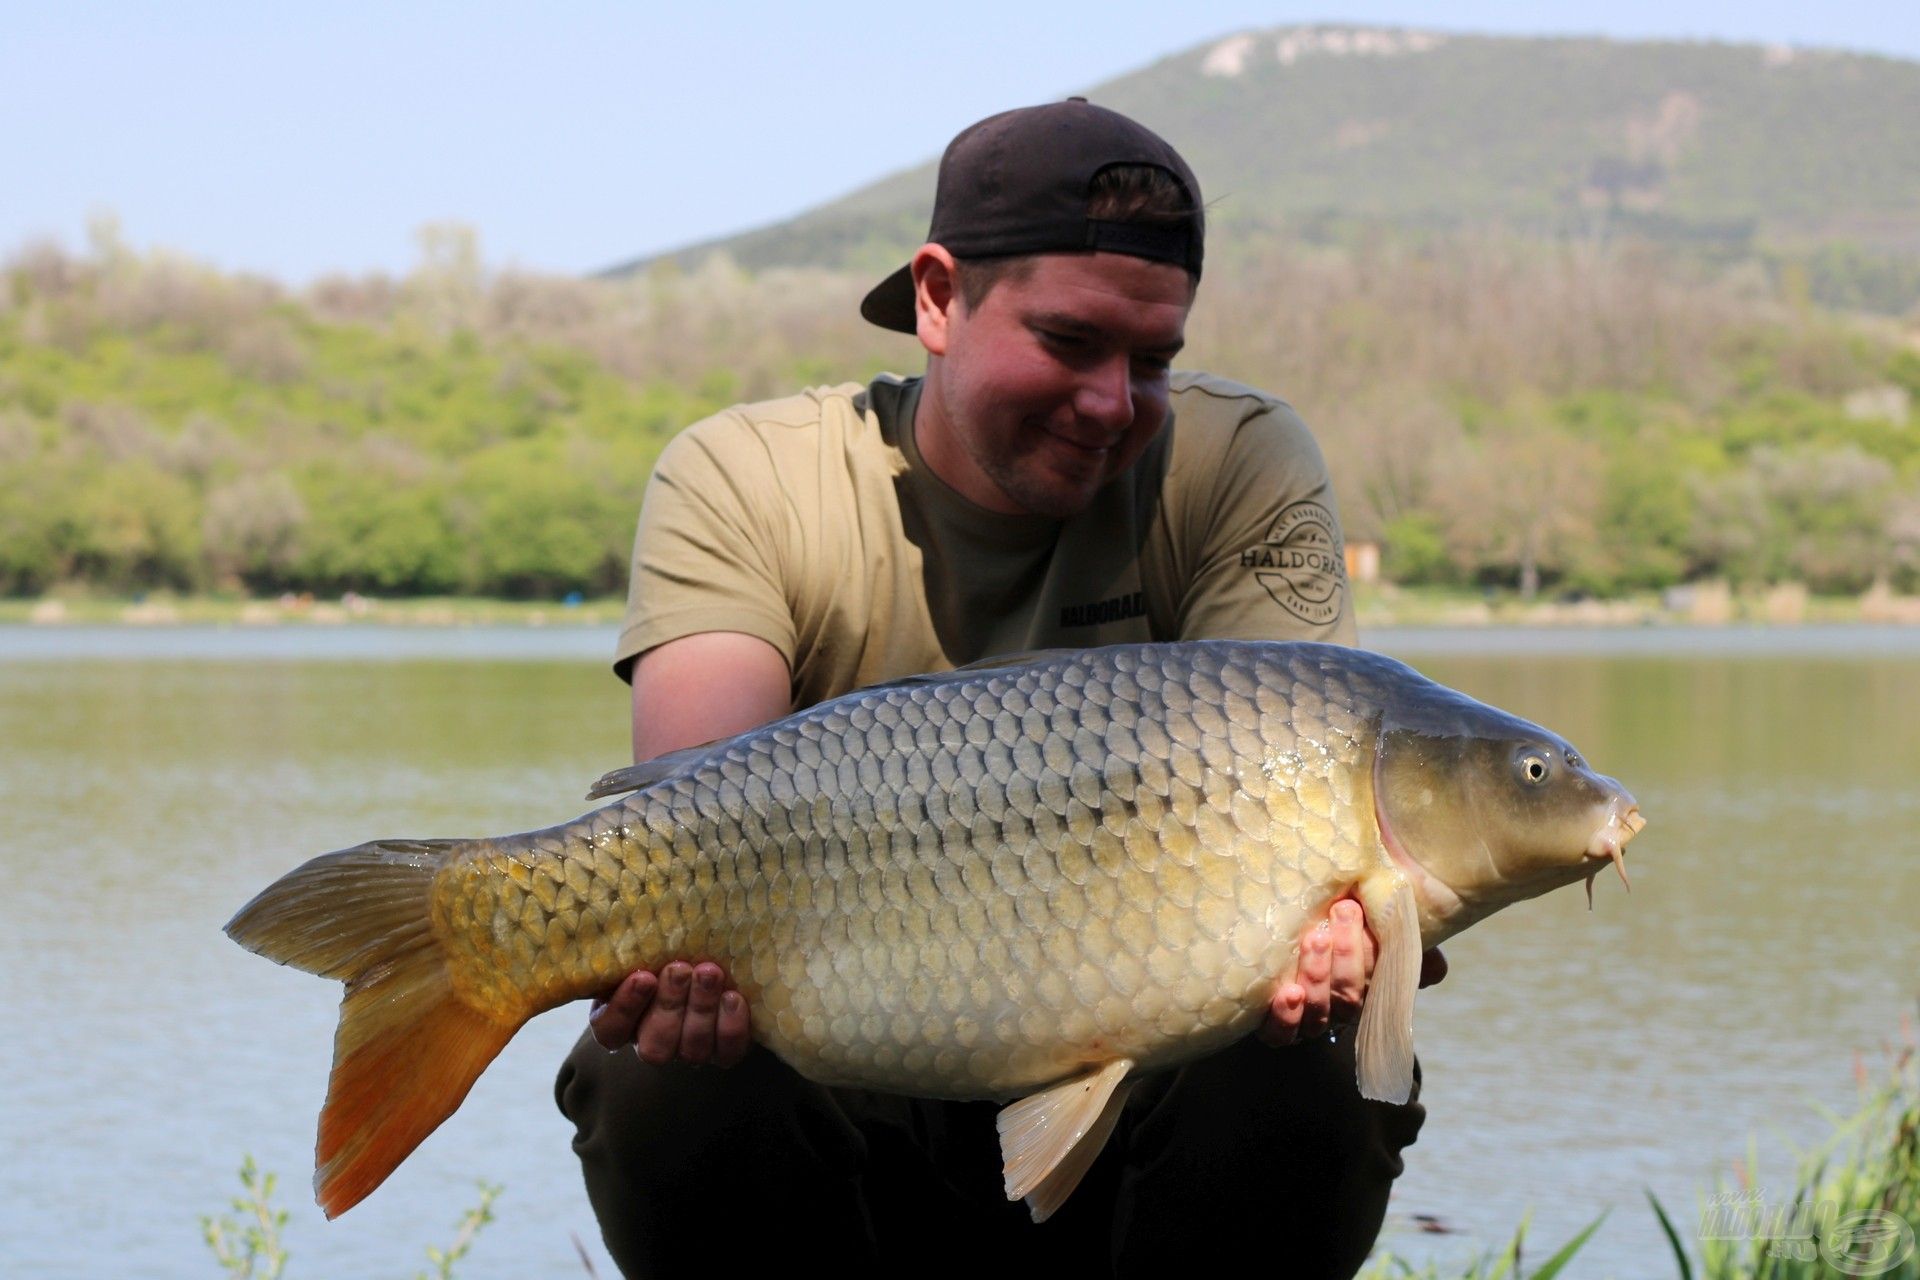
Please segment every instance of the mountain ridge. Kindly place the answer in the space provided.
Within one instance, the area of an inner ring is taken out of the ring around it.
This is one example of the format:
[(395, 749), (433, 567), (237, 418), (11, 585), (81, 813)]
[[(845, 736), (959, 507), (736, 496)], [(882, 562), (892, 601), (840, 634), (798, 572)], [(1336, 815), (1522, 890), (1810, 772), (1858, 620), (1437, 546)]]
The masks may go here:
[[(1852, 51), (1716, 41), (1627, 40), (1585, 35), (1497, 36), (1423, 28), (1316, 23), (1241, 31), (1195, 44), (1085, 90), (1086, 96), (1139, 118), (1179, 147), (1199, 174), (1221, 244), (1262, 242), (1274, 234), (1331, 240), (1368, 226), (1430, 231), (1490, 225), (1546, 234), (1631, 234), (1728, 255), (1849, 244), (1871, 255), (1920, 259), (1920, 131), (1898, 123), (1920, 119), (1920, 61)], [(921, 241), (931, 200), (934, 160), (889, 174), (789, 219), (610, 267), (612, 277), (671, 261), (687, 267), (721, 251), (749, 269), (792, 266), (884, 272)]]

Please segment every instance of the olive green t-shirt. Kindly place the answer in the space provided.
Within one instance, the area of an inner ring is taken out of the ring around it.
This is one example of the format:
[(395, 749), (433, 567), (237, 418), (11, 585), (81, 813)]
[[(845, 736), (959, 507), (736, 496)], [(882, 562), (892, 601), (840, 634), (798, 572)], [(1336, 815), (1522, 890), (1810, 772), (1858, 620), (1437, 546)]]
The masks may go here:
[(1069, 519), (995, 513), (978, 507), (933, 475), (918, 453), (911, 424), (921, 380), (883, 376), (871, 384), (813, 389), (787, 399), (732, 408), (687, 428), (666, 446), (645, 492), (635, 542), (627, 612), (614, 669), (628, 680), (633, 659), (653, 647), (691, 633), (725, 630), (758, 636), (787, 658), (796, 709), (882, 679), (961, 665), (994, 654), (1032, 649), (1198, 638), (1355, 640), (1339, 525), (1323, 458), (1305, 426), (1285, 402), (1205, 373), (1173, 374), (1170, 420), (1132, 468), (1099, 490), (1088, 509)]

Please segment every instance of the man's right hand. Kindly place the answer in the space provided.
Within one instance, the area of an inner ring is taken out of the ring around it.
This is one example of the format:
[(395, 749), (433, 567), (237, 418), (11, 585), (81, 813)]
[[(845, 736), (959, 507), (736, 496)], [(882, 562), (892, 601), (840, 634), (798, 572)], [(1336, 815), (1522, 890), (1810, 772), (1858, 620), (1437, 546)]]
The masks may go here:
[(597, 1043), (611, 1052), (631, 1045), (643, 1061), (658, 1066), (672, 1061), (730, 1067), (742, 1061), (751, 1045), (749, 1012), (744, 997), (731, 986), (722, 967), (709, 961), (694, 965), (675, 960), (657, 974), (644, 969), (632, 973), (608, 995), (595, 999), (590, 1016), (590, 1030)]

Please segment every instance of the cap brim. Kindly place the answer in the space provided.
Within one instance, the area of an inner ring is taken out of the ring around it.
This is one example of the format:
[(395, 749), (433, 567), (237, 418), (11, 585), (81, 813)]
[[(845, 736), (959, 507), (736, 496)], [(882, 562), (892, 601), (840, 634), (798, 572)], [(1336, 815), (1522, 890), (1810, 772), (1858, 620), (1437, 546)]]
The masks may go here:
[(917, 333), (914, 284), (909, 263), (885, 278), (866, 295), (860, 307), (861, 315), (872, 324), (886, 329), (909, 334)]

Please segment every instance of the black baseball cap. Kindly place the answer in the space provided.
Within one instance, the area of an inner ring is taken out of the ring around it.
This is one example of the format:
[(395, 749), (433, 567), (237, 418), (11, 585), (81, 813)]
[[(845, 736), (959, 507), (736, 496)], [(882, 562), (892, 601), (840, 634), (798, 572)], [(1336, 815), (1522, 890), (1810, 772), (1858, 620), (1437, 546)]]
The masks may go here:
[[(1061, 102), (1003, 112), (966, 127), (946, 148), (940, 163), (928, 242), (941, 244), (959, 259), (1043, 252), (1103, 250), (1182, 265), (1197, 279), (1201, 270), (1204, 228), (1200, 188), (1191, 170), (1170, 144), (1128, 117), (1078, 97)], [(1091, 183), (1101, 170), (1118, 164), (1155, 166), (1170, 173), (1186, 190), (1192, 214), (1183, 222), (1165, 225), (1091, 220), (1085, 212)], [(880, 327), (907, 333), (916, 332), (911, 266), (903, 266), (870, 291), (861, 304), (861, 316)]]

